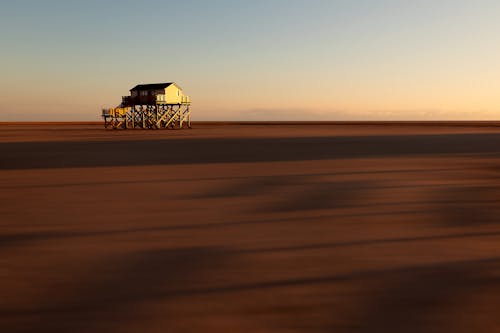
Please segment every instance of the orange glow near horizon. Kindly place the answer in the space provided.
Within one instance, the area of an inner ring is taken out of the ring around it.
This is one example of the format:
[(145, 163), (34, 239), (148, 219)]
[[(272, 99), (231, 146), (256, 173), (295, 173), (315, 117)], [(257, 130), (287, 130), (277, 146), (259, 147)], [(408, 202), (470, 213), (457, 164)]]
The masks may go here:
[[(145, 7), (130, 3), (117, 11), (111, 3), (65, 4), (64, 8), (38, 4), (28, 9), (11, 4), (3, 12), (0, 27), (16, 32), (4, 38), (5, 51), (0, 57), (1, 78), (0, 121), (37, 120), (98, 120), (100, 107), (115, 107), (135, 84), (175, 81), (192, 97), (195, 118), (202, 120), (495, 120), (500, 118), (498, 91), (500, 84), (500, 46), (496, 42), (500, 36), (500, 25), (497, 18), (500, 4), (492, 1), (424, 1), (417, 3), (403, 3), (387, 0), (374, 3), (367, 1), (331, 1), (317, 0), (310, 2), (276, 0), (273, 4), (260, 0), (247, 4), (237, 4), (224, 0), (213, 5), (193, 0), (182, 4), (168, 4), (192, 14), (191, 25), (182, 27), (182, 37), (172, 37), (175, 47), (157, 43), (157, 36), (147, 33), (179, 25), (154, 20), (160, 14)], [(120, 23), (131, 17), (144, 23), (140, 30)], [(162, 8), (169, 2), (150, 0), (148, 8)], [(21, 26), (15, 16), (22, 13), (26, 18)], [(79, 17), (82, 11), (87, 15), (85, 20)], [(57, 16), (59, 10), (65, 10), (65, 15)], [(43, 24), (39, 24), (42, 17), (48, 17)], [(136, 41), (132, 48), (129, 40)]]

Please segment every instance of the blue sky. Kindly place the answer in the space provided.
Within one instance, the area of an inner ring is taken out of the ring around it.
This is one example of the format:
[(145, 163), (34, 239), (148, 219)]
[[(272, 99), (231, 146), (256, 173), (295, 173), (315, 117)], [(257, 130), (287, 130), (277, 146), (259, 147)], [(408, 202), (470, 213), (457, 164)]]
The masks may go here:
[(139, 83), (175, 81), (192, 97), (195, 117), (204, 120), (328, 120), (497, 119), (500, 113), (496, 88), (500, 85), (500, 22), (500, 2), (489, 0), (422, 0), (418, 1), (372, 0), (329, 1), (323, 0), (276, 0), (232, 1), (222, 0), (70, 1), (17, 1), (3, 0), (0, 15), (1, 69), (0, 86), (1, 90), (0, 105), (4, 111), (0, 120), (97, 120), (101, 107), (115, 106), (131, 87)]

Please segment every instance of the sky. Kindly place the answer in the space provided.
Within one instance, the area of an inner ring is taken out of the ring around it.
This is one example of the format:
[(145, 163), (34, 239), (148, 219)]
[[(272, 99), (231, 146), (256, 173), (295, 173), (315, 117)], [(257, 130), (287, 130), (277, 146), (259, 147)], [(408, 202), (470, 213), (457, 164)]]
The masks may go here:
[(143, 83), (176, 82), (192, 97), (193, 120), (494, 120), (500, 117), (500, 0), (226, 0), (135, 0), (0, 0), (0, 121), (48, 121), (99, 120), (101, 107), (116, 107), (133, 86)]

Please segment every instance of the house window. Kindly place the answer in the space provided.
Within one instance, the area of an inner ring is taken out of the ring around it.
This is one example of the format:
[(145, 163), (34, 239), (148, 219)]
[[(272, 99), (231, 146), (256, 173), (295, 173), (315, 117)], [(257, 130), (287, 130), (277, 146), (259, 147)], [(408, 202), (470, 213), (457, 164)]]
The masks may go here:
[(140, 94), (142, 96), (147, 96), (148, 95), (148, 91), (141, 91)]
[(178, 98), (180, 95), (180, 91), (178, 89), (177, 94)]

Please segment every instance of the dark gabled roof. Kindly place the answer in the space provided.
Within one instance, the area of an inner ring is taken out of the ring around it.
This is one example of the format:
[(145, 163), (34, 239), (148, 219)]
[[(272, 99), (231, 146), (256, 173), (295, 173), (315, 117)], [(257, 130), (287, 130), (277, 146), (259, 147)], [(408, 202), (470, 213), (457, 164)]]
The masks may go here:
[(157, 90), (164, 89), (168, 87), (173, 84), (175, 83), (171, 82), (169, 83), (164, 83), (150, 84), (146, 84), (138, 85), (129, 91), (136, 91), (153, 90)]

